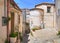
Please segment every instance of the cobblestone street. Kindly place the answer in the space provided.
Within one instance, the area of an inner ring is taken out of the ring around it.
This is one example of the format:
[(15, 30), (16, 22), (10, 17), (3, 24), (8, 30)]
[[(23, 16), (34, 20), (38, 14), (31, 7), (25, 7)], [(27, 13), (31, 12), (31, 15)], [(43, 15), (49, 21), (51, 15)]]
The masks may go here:
[[(54, 38), (55, 36), (56, 38), (57, 31), (53, 29), (49, 30), (50, 29), (45, 29), (41, 30), (37, 30), (34, 32), (33, 33), (33, 37), (30, 33), (29, 36), (29, 38), (27, 38), (31, 40), (27, 43), (45, 43), (46, 41), (47, 40), (52, 41), (50, 39)], [(51, 34), (51, 32), (52, 32), (52, 33)]]
[(28, 37), (29, 39), (29, 34), (24, 34), (23, 37), (23, 42), (21, 43), (28, 43), (29, 41)]

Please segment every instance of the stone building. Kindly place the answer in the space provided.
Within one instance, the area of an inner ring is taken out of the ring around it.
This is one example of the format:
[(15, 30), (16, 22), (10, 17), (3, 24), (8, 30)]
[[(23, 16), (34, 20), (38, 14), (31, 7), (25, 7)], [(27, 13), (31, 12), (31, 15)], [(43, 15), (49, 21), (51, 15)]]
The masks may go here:
[(5, 0), (0, 0), (0, 43), (4, 43), (4, 42), (7, 37), (7, 26), (5, 22), (5, 20), (7, 17), (7, 1)]
[(51, 3), (42, 3), (37, 5), (36, 4), (35, 8), (39, 8), (44, 10), (44, 25), (43, 23), (44, 27), (45, 28), (52, 28), (50, 29), (55, 28), (56, 28), (56, 15), (55, 8), (55, 4)]
[[(13, 29), (12, 33), (14, 31), (15, 27), (20, 27), (22, 27), (18, 25), (21, 25), (21, 17), (22, 11), (21, 10), (13, 0), (11, 0), (9, 4), (10, 4), (9, 7), (9, 15), (8, 15), (11, 19), (9, 22), (9, 28), (12, 30)], [(21, 29), (22, 28), (20, 28), (20, 29)]]
[(22, 20), (21, 13), (22, 11), (21, 10), (14, 1), (15, 0), (0, 0), (0, 43), (5, 43), (5, 40), (8, 39), (9, 41), (9, 36), (11, 32), (15, 32), (15, 30), (18, 31), (14, 28), (19, 27), (17, 28), (21, 33), (22, 29), (21, 26), (22, 28), (21, 21)]
[(30, 10), (30, 29), (34, 28), (38, 27), (37, 28), (41, 27), (44, 28), (40, 25), (43, 23), (43, 17), (42, 17), (44, 13), (45, 12), (41, 9), (37, 8), (34, 8)]
[(56, 18), (57, 30), (60, 31), (60, 0), (55, 0), (55, 4), (56, 12), (55, 10), (56, 14)]

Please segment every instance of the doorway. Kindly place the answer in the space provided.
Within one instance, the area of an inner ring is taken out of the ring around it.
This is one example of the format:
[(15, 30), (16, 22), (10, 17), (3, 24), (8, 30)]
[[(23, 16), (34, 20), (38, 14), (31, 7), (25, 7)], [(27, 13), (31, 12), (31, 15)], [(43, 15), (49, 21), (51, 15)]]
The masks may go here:
[(14, 12), (11, 12), (11, 33), (14, 32)]

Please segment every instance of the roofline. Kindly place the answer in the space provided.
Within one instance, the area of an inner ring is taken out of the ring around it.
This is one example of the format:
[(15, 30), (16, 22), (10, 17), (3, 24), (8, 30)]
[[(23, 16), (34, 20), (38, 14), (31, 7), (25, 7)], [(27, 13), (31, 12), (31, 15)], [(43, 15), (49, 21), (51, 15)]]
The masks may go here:
[(11, 5), (12, 4), (14, 4), (14, 7), (15, 5), (18, 9), (18, 10), (22, 12), (22, 11), (15, 2), (14, 0), (10, 0)]
[(32, 8), (34, 9), (30, 9), (30, 11), (35, 10), (40, 10), (45, 11), (43, 9), (37, 8)]
[(48, 3), (47, 2), (43, 3), (35, 5), (35, 7), (42, 5), (51, 5), (55, 6), (56, 5), (52, 3)]

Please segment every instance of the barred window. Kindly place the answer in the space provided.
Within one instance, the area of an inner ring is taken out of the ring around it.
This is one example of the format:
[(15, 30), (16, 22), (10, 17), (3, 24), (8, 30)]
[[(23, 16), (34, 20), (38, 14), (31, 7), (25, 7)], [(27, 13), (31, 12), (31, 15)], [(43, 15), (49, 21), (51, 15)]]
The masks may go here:
[(2, 26), (8, 25), (7, 24), (7, 17), (2, 17)]
[(47, 13), (50, 13), (51, 7), (47, 7)]

